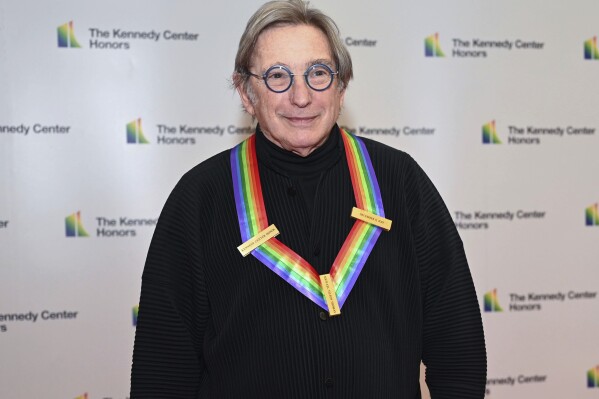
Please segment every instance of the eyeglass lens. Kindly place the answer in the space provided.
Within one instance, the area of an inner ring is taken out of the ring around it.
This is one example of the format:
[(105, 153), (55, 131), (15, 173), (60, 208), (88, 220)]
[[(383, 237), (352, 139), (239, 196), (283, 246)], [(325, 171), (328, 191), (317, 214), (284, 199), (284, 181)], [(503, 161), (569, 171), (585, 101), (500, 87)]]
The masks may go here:
[[(317, 64), (308, 68), (304, 75), (307, 83), (313, 90), (322, 91), (328, 88), (332, 82), (334, 74), (330, 68), (323, 64)], [(267, 70), (264, 76), (265, 83), (272, 91), (279, 92), (286, 91), (291, 86), (293, 77), (290, 71), (286, 68), (282, 66), (273, 66)]]

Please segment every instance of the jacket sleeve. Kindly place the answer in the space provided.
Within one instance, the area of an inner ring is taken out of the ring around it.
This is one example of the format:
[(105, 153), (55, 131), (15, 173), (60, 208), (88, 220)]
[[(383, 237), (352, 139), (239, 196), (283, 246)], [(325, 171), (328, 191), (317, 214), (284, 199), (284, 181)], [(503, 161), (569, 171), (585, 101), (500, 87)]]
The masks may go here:
[(170, 195), (159, 219), (149, 250), (143, 274), (138, 318), (133, 355), (131, 379), (131, 399), (162, 398), (197, 398), (197, 392), (204, 369), (201, 349), (209, 308), (201, 265), (201, 254), (198, 219), (198, 196), (194, 194), (197, 190), (184, 177)]
[(444, 399), (449, 398), (462, 399), (473, 398), (484, 399), (486, 382), (486, 354), (482, 322), (477, 297), (461, 240), (454, 223), (442, 199), (432, 183), (421, 168), (413, 161), (413, 167), (408, 179), (410, 187), (414, 187), (408, 201), (416, 252), (421, 277), (423, 317), (423, 349), (422, 360), (426, 367), (426, 381), (433, 399)]

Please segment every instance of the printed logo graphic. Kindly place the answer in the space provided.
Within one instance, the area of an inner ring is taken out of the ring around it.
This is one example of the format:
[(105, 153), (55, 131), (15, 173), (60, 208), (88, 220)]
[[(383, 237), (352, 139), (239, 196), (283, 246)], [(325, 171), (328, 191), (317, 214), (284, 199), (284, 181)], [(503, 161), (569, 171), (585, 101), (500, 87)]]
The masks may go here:
[(586, 226), (599, 226), (599, 203), (596, 203), (586, 208), (585, 212)]
[(591, 368), (587, 373), (587, 384), (588, 388), (599, 388), (599, 365), (594, 368)]
[(149, 142), (145, 137), (143, 133), (142, 126), (142, 122), (141, 117), (131, 122), (126, 125), (127, 143), (130, 144), (148, 144)]
[(132, 308), (132, 322), (133, 326), (137, 326), (138, 315), (139, 311), (139, 305), (137, 305)]
[(82, 224), (81, 220), (80, 211), (76, 212), (66, 217), (65, 221), (66, 233), (66, 237), (87, 237), (89, 236)]
[(482, 140), (483, 144), (502, 144), (497, 134), (496, 129), (496, 124), (494, 120), (482, 126)]
[(76, 399), (88, 399), (88, 394), (86, 393), (83, 394), (75, 398)]
[(445, 56), (440, 46), (439, 39), (439, 34), (435, 32), (435, 34), (425, 38), (425, 56), (428, 57), (445, 57)]
[(597, 38), (596, 36), (584, 42), (584, 59), (587, 60), (599, 60), (599, 51), (597, 45)]
[(494, 290), (487, 292), (484, 296), (484, 311), (487, 312), (502, 312), (503, 310), (499, 304), (499, 302), (497, 296), (497, 291), (495, 288)]
[(74, 32), (73, 25), (73, 21), (68, 22), (62, 25), (57, 28), (58, 42), (58, 48), (79, 48), (81, 47), (76, 38)]

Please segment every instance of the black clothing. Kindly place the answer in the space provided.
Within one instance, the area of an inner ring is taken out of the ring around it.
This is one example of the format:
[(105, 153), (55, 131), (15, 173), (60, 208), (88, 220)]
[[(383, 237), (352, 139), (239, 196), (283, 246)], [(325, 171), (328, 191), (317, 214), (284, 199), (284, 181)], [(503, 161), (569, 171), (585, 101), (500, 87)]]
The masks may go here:
[[(363, 137), (377, 176), (387, 217), (394, 222), (390, 232), (382, 232), (338, 318), (327, 314), (252, 256), (242, 257), (236, 248), (241, 242), (231, 178), (230, 150), (212, 157), (188, 172), (174, 189), (163, 210), (152, 241), (144, 271), (132, 369), (131, 398), (275, 398), (296, 399), (340, 398), (420, 399), (419, 368), (421, 359), (427, 366), (427, 381), (433, 399), (483, 399), (486, 379), (486, 356), (479, 306), (461, 242), (451, 218), (436, 189), (419, 166), (407, 154)], [(354, 222), (349, 216), (355, 201), (344, 151), (335, 152), (342, 138), (335, 132), (332, 151), (339, 156), (322, 168), (311, 217), (304, 198), (289, 191), (293, 177), (272, 166), (264, 153), (264, 140), (256, 140), (260, 174), (269, 223), (274, 223), (282, 234), (277, 238), (310, 262), (319, 274), (327, 273)]]
[(307, 156), (303, 157), (285, 150), (268, 140), (257, 125), (256, 134), (257, 146), (256, 144), (257, 156), (264, 165), (285, 176), (290, 178), (292, 183), (287, 190), (290, 195), (303, 195), (309, 217), (311, 218), (318, 184), (324, 172), (338, 162), (344, 150), (343, 143), (337, 125), (332, 129), (330, 135), (324, 143)]

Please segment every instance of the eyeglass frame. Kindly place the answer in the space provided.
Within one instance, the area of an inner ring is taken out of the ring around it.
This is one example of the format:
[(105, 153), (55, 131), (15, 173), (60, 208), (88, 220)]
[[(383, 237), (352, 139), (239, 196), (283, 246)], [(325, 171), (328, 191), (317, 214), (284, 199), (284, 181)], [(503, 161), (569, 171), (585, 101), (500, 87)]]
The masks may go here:
[[(290, 89), (294, 82), (294, 77), (303, 75), (307, 85), (309, 88), (315, 91), (320, 92), (324, 91), (330, 88), (334, 80), (335, 75), (338, 75), (339, 71), (334, 71), (331, 67), (326, 64), (322, 63), (317, 63), (308, 67), (303, 74), (296, 74), (292, 72), (289, 68), (283, 65), (274, 65), (268, 68), (263, 75), (258, 75), (246, 70), (247, 74), (256, 78), (263, 80), (267, 88), (271, 91), (275, 93), (284, 93)], [(323, 67), (327, 69), (331, 74), (331, 78), (329, 84), (325, 87), (321, 89), (314, 88), (309, 82), (308, 75), (311, 70), (316, 67)], [(267, 81), (267, 75), (274, 69), (281, 69), (285, 71), (290, 77), (290, 82), (288, 86), (282, 90), (275, 90), (271, 88)]]

